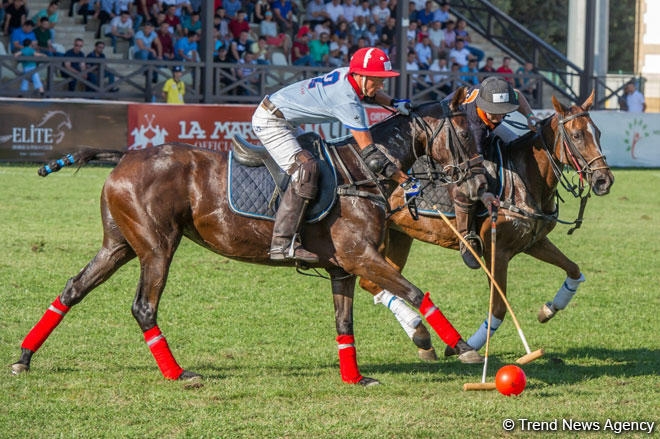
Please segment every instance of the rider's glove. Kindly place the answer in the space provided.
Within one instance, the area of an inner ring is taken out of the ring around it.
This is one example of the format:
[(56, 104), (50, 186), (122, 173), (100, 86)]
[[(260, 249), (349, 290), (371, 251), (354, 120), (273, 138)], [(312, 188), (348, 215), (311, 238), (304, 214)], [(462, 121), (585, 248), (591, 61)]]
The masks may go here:
[(400, 113), (407, 116), (409, 115), (412, 108), (410, 99), (392, 99), (391, 104), (392, 107), (394, 108)]
[(361, 156), (368, 168), (376, 174), (380, 174), (388, 178), (390, 178), (399, 168), (387, 158), (374, 144), (371, 144), (360, 151)]
[(405, 202), (408, 203), (410, 199), (412, 199), (416, 197), (420, 194), (421, 190), (420, 186), (417, 179), (413, 177), (409, 177), (405, 182), (400, 185), (404, 191)]

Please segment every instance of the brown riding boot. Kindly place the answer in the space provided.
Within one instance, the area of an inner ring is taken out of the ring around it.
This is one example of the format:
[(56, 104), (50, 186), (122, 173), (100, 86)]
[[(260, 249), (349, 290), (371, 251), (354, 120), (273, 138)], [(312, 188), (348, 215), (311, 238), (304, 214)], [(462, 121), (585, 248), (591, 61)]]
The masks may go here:
[[(456, 219), (456, 228), (459, 234), (465, 238), (475, 252), (481, 257), (483, 252), (481, 242), (481, 238), (475, 232), (471, 230), (468, 232), (470, 222), (471, 204), (455, 199), (454, 203)], [(460, 252), (464, 262), (470, 269), (479, 269), (480, 265), (478, 260), (461, 241), (460, 244)]]
[(299, 231), (304, 221), (304, 216), (309, 200), (303, 198), (296, 194), (293, 185), (289, 185), (284, 195), (276, 214), (270, 251), (270, 259), (278, 261), (293, 260), (311, 264), (319, 262), (318, 256), (302, 247)]

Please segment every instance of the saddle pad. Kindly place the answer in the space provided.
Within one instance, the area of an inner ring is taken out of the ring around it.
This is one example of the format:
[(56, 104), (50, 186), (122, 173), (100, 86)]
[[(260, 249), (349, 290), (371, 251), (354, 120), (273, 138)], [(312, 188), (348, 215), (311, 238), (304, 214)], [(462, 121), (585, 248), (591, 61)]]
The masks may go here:
[[(244, 166), (234, 159), (232, 150), (230, 150), (228, 164), (228, 197), (230, 209), (240, 215), (259, 219), (274, 220), (280, 199), (279, 194), (275, 193), (276, 187), (274, 180), (265, 166)], [(336, 197), (336, 176), (333, 169), (324, 162), (321, 161), (319, 183), (319, 196), (310, 204), (306, 214), (306, 222), (317, 222), (326, 216), (334, 204)]]

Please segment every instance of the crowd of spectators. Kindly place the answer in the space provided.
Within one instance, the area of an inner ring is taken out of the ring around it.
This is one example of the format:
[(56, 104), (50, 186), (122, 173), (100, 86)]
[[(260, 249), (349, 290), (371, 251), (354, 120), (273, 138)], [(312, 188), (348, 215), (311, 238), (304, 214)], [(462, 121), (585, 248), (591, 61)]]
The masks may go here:
[[(240, 64), (234, 71), (234, 76), (258, 82), (249, 76), (256, 70), (252, 65), (273, 63), (273, 53), (279, 52), (287, 65), (333, 67), (347, 65), (352, 54), (361, 47), (374, 45), (394, 57), (398, 50), (396, 38), (396, 12), (398, 0), (311, 0), (304, 2), (288, 0), (216, 0), (213, 22), (214, 42), (214, 60)], [(200, 17), (202, 0), (128, 0), (78, 0), (69, 10), (70, 15), (78, 13), (86, 20), (91, 16), (98, 21), (97, 39), (106, 36), (115, 51), (119, 41), (126, 41), (134, 58), (144, 60), (177, 60), (183, 63), (200, 61), (198, 44), (203, 32)], [(494, 72), (513, 75), (506, 56), (499, 68), (494, 67), (492, 58), (484, 59), (485, 53), (473, 44), (464, 19), (453, 20), (448, 2), (412, 0), (408, 2), (409, 26), (404, 49), (408, 70), (431, 70), (435, 74), (414, 76), (414, 89), (420, 90), (445, 78), (451, 72), (460, 72), (463, 83), (476, 84), (488, 74)], [(12, 36), (12, 52), (21, 51), (27, 34), (33, 32), (34, 23), (29, 20), (16, 21), (13, 10), (24, 8), (24, 0), (9, 0), (12, 8), (5, 7), (4, 31)], [(48, 9), (38, 13), (40, 33), (38, 50), (48, 55), (53, 55), (54, 26), (56, 22), (57, 0), (53, 0)], [(242, 87), (240, 93), (250, 94), (250, 87)], [(525, 90), (531, 94), (535, 93), (530, 84)]]

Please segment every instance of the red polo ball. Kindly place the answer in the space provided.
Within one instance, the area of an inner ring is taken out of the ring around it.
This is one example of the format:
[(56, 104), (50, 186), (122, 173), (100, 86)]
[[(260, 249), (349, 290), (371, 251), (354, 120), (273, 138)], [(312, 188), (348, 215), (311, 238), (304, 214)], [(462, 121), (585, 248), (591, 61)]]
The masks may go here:
[(514, 395), (518, 395), (526, 388), (526, 376), (524, 372), (520, 367), (513, 365), (506, 365), (499, 369), (495, 378), (496, 389), (502, 394), (507, 396)]

